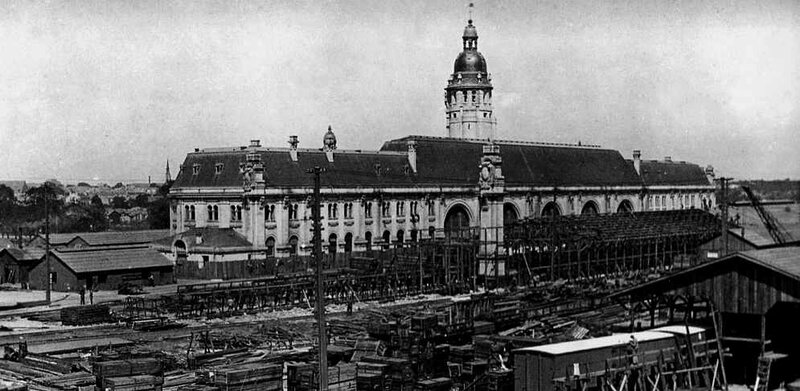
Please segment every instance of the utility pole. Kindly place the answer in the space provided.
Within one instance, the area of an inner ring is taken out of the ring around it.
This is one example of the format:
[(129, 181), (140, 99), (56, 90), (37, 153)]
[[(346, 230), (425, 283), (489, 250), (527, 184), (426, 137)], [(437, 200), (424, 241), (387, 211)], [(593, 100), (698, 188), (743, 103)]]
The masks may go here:
[(313, 232), (313, 245), (314, 257), (316, 265), (316, 311), (318, 327), (319, 347), (319, 391), (328, 391), (327, 340), (325, 316), (323, 268), (321, 208), (320, 199), (320, 174), (326, 170), (316, 166), (308, 172), (314, 175), (313, 206), (312, 214)]
[(720, 204), (721, 208), (722, 231), (723, 245), (723, 257), (729, 253), (729, 244), (728, 221), (728, 187), (729, 181), (733, 178), (720, 177), (721, 195), (722, 200)]
[(49, 305), (51, 301), (52, 278), (51, 263), (49, 253), (50, 249), (49, 238), (49, 205), (48, 201), (49, 197), (49, 189), (48, 182), (45, 181), (43, 185), (44, 186), (45, 220), (45, 258), (47, 274), (46, 277), (47, 282), (46, 293), (46, 300)]

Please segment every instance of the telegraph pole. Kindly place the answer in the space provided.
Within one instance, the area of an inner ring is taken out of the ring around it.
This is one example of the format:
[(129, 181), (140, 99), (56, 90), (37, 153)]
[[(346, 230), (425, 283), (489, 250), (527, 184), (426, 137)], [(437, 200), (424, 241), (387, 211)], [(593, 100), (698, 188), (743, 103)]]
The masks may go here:
[(721, 209), (722, 230), (723, 246), (723, 256), (728, 254), (729, 250), (728, 216), (728, 185), (731, 178), (722, 177), (720, 178), (721, 194), (722, 202), (720, 203)]
[(316, 311), (318, 327), (319, 345), (319, 391), (328, 391), (327, 341), (325, 314), (323, 269), (321, 209), (320, 200), (320, 174), (326, 170), (316, 166), (308, 172), (314, 175), (313, 206), (312, 214), (313, 230), (313, 245), (314, 257), (316, 265)]
[(48, 198), (49, 200), (48, 182), (45, 181), (44, 185), (45, 221), (45, 258), (47, 274), (46, 277), (47, 284), (46, 291), (46, 300), (49, 305), (51, 301), (52, 278), (51, 263), (49, 255), (50, 248), (49, 239), (49, 207)]

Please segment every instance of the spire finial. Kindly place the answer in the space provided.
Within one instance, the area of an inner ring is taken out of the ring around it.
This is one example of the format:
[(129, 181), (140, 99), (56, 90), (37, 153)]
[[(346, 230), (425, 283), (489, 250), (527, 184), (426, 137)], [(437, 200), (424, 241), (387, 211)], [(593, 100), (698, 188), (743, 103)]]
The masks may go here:
[(473, 20), (472, 13), (474, 7), (474, 3), (470, 2), (468, 6), (468, 24), (470, 24), (471, 25)]

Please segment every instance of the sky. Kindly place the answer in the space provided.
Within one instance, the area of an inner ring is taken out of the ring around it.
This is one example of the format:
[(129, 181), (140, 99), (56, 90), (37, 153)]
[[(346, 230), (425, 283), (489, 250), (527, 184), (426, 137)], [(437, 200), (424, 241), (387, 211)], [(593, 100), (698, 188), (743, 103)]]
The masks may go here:
[[(398, 0), (394, 1), (211, 1), (101, 0), (29, 1), (5, 0), (0, 7), (0, 179), (132, 181), (162, 181), (167, 160), (174, 176), (187, 153), (199, 148), (247, 145), (251, 139), (260, 139), (262, 145), (285, 147), (290, 135), (299, 135), (300, 147), (320, 147), (328, 125), (333, 127), (340, 149), (379, 149), (384, 141), (409, 135), (445, 136), (444, 89), (460, 47), (469, 1)], [(645, 159), (671, 158), (715, 167), (717, 175), (743, 179), (800, 179), (800, 1), (540, 0), (476, 1), (472, 16), (480, 36), (478, 48), (486, 58), (494, 86), (494, 111), (499, 139), (596, 144), (619, 151), (627, 158), (638, 148)]]

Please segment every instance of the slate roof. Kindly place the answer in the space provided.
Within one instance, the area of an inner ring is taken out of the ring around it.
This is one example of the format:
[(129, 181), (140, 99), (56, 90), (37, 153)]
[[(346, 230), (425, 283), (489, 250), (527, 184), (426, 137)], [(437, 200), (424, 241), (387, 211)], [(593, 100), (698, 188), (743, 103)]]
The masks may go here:
[[(321, 186), (326, 187), (339, 187), (362, 186), (367, 187), (406, 186), (413, 185), (414, 179), (407, 173), (408, 160), (406, 154), (335, 150), (333, 163), (328, 162), (326, 155), (320, 150), (300, 149), (298, 162), (291, 161), (289, 152), (286, 148), (271, 149), (259, 148), (258, 152), (264, 165), (267, 187), (313, 187), (313, 176), (306, 172), (316, 165), (327, 170), (321, 177)], [(199, 187), (241, 187), (243, 183), (239, 167), (245, 161), (250, 149), (231, 149), (227, 151), (197, 152), (188, 154), (172, 188)], [(222, 172), (218, 175), (214, 167), (218, 164), (222, 164)], [(200, 169), (197, 175), (193, 174), (193, 165), (199, 165)]]
[[(253, 248), (252, 243), (247, 240), (244, 236), (237, 232), (232, 228), (224, 228), (204, 227), (202, 228), (193, 228), (178, 234), (154, 242), (154, 247), (165, 249), (170, 249), (175, 241), (182, 240), (186, 245), (188, 251), (223, 251), (226, 249), (232, 249)], [(197, 243), (197, 237), (202, 237), (202, 243)]]
[[(503, 162), (503, 169), (506, 185), (563, 186), (641, 185), (641, 181), (635, 171), (625, 160), (618, 151), (593, 147), (584, 147), (567, 145), (520, 142), (497, 140)], [(407, 141), (417, 141), (417, 166), (421, 180), (433, 183), (460, 183), (472, 185), (478, 184), (478, 168), (486, 140), (417, 136), (410, 136), (386, 142), (380, 150), (387, 151), (407, 151)]]
[(689, 185), (708, 186), (709, 183), (704, 170), (698, 165), (690, 163), (647, 160), (641, 160), (641, 176), (644, 183), (649, 186), (656, 185)]
[(52, 256), (58, 259), (76, 274), (81, 273), (113, 271), (132, 270), (160, 267), (172, 267), (172, 262), (159, 252), (144, 246), (137, 246), (133, 247), (119, 247), (68, 249), (59, 249), (51, 251)]
[[(172, 189), (203, 187), (241, 187), (243, 182), (239, 168), (251, 151), (258, 151), (264, 164), (267, 187), (311, 187), (313, 178), (306, 171), (317, 165), (328, 170), (321, 178), (323, 187), (358, 187), (375, 188), (426, 185), (478, 186), (478, 167), (486, 140), (420, 136), (408, 136), (385, 142), (379, 151), (335, 150), (333, 163), (328, 162), (324, 152), (319, 149), (299, 149), (297, 163), (291, 160), (288, 148), (267, 148), (257, 147), (219, 148), (188, 153)], [(503, 171), (507, 185), (558, 187), (669, 185), (708, 185), (704, 170), (695, 163), (642, 161), (642, 176), (637, 175), (631, 160), (625, 160), (618, 151), (598, 147), (497, 140), (503, 160)], [(417, 173), (411, 172), (407, 157), (408, 141), (416, 141)], [(217, 173), (215, 167), (222, 164), (222, 173)], [(200, 167), (197, 174), (192, 173), (195, 166)]]

